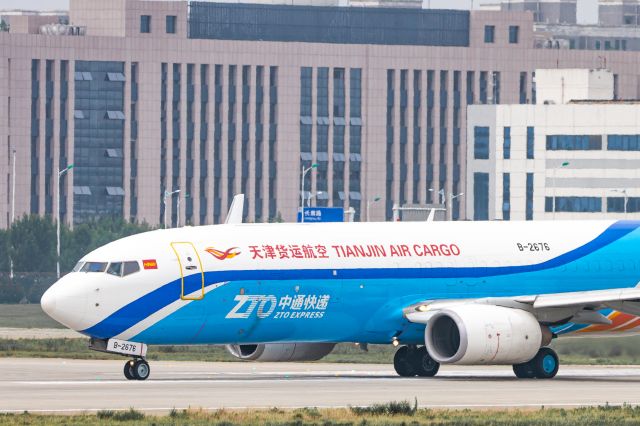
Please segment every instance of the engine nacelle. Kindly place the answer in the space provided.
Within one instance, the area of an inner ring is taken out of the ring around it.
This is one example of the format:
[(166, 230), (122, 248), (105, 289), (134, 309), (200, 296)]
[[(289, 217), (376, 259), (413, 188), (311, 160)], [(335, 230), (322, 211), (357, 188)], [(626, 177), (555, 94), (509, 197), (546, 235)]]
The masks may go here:
[(444, 364), (490, 365), (505, 364), (517, 364), (527, 362), (535, 356), (541, 346), (547, 343), (548, 328), (542, 328), (532, 313), (522, 310), (496, 306), (476, 304), (468, 304), (447, 308), (438, 312), (428, 321), (425, 333), (425, 342), (429, 355), (438, 362)]
[(329, 354), (335, 346), (335, 343), (272, 343), (268, 344), (255, 344), (233, 345), (226, 345), (226, 348), (231, 355), (242, 360), (268, 362), (316, 361)]

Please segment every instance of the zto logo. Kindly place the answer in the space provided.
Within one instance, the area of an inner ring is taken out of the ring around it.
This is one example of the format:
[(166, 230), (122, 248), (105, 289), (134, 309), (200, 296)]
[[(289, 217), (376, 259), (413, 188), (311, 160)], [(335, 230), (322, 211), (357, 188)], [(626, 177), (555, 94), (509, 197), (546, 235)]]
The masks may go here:
[(222, 251), (211, 247), (204, 250), (207, 252), (216, 258), (216, 259), (221, 260), (230, 259), (242, 253), (239, 251), (237, 251), (238, 247), (234, 247), (230, 248), (225, 251)]

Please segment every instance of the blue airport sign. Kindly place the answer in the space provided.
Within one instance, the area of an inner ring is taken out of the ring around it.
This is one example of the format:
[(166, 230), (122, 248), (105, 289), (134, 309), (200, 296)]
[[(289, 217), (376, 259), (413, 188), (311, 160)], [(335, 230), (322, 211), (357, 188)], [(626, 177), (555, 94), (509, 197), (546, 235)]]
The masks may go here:
[[(326, 207), (306, 207), (303, 209), (304, 213), (304, 222), (344, 222), (344, 208)], [(301, 223), (301, 215), (299, 210), (297, 216), (297, 221)]]

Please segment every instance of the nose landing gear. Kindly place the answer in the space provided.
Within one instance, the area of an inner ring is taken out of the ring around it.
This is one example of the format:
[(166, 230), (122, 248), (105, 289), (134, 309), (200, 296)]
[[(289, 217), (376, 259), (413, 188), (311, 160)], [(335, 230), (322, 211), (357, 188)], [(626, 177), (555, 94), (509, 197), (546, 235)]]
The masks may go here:
[(129, 380), (145, 380), (149, 377), (150, 373), (150, 367), (147, 361), (142, 358), (138, 358), (127, 361), (124, 366), (124, 373), (125, 377)]

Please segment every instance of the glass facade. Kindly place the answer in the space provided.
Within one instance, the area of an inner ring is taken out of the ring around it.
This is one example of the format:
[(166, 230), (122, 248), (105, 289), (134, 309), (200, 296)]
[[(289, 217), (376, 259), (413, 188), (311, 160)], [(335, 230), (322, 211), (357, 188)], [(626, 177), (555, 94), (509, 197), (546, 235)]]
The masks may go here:
[(526, 173), (526, 191), (525, 220), (533, 220), (533, 211), (534, 189), (534, 173)]
[[(63, 59), (59, 64), (59, 81), (60, 85), (59, 108), (59, 153), (57, 165), (59, 171), (64, 168), (69, 164), (68, 152), (69, 150), (68, 141), (68, 131), (69, 109), (68, 104), (69, 70), (69, 61)], [(60, 177), (60, 218), (63, 223), (67, 222), (67, 181), (69, 178), (68, 172)]]
[(640, 135), (607, 135), (607, 149), (614, 151), (640, 151)]
[(422, 72), (419, 70), (413, 70), (413, 112), (412, 116), (413, 134), (412, 152), (413, 168), (412, 179), (413, 177), (412, 203), (417, 204), (420, 202), (420, 195), (419, 193), (421, 177), (421, 158), (420, 154), (422, 135), (422, 127), (421, 123), (422, 115), (421, 109), (422, 101)]
[(469, 26), (470, 16), (468, 11), (438, 10), (386, 7), (382, 8), (368, 7), (330, 7), (248, 4), (237, 4), (197, 1), (190, 1), (188, 13), (188, 37), (199, 39), (282, 41), (324, 43), (403, 45), (469, 46)]
[(167, 180), (168, 144), (167, 104), (168, 100), (168, 63), (161, 63), (161, 85), (160, 90), (161, 96), (160, 115), (161, 135), (160, 168), (160, 214), (159, 223), (166, 224), (165, 220), (167, 212), (164, 196), (168, 189)]
[(350, 200), (349, 205), (355, 209), (356, 215), (354, 219), (357, 221), (361, 219), (362, 196), (361, 193), (362, 149), (362, 70), (359, 68), (353, 68), (349, 70), (349, 91), (350, 95), (349, 102), (350, 108), (349, 145), (349, 180), (348, 187)]
[(30, 210), (31, 214), (39, 214), (39, 209), (40, 190), (39, 187), (40, 178), (39, 169), (40, 145), (40, 106), (39, 102), (40, 98), (40, 61), (34, 58), (31, 62), (31, 132), (30, 130), (31, 145), (30, 149), (31, 153), (31, 187)]
[[(249, 179), (249, 171), (250, 149), (249, 141), (250, 137), (250, 117), (251, 93), (252, 71), (250, 66), (244, 65), (242, 68), (242, 79), (241, 132), (240, 157), (241, 165), (240, 188), (240, 193), (247, 194)], [(245, 220), (252, 201), (249, 197), (245, 197), (244, 210), (244, 216)]]
[(277, 217), (277, 206), (276, 202), (277, 198), (277, 139), (278, 117), (278, 67), (270, 65), (269, 70), (269, 158), (269, 219), (272, 220)]
[(168, 199), (171, 206), (171, 214), (170, 221), (171, 227), (176, 227), (178, 218), (178, 201), (186, 191), (185, 188), (180, 188), (181, 168), (180, 166), (182, 153), (181, 150), (181, 125), (182, 119), (181, 114), (181, 93), (182, 77), (181, 64), (175, 63), (172, 66), (172, 111), (171, 115), (172, 119), (171, 128), (172, 128), (171, 175), (171, 182), (170, 191), (182, 190), (182, 194), (178, 194)]
[(602, 135), (546, 135), (546, 146), (547, 150), (602, 150)]
[(263, 163), (264, 155), (263, 156), (264, 125), (264, 66), (257, 66), (255, 70), (255, 162), (254, 202), (255, 216), (255, 222), (262, 222), (264, 218), (263, 211)]
[(484, 42), (487, 43), (494, 43), (495, 35), (495, 26), (491, 25), (485, 25), (484, 30)]
[(92, 61), (75, 61), (75, 109), (82, 112), (83, 118), (75, 118), (74, 143), (74, 168), (73, 172), (74, 190), (74, 223), (81, 223), (102, 216), (123, 217), (123, 174), (124, 160), (122, 155), (124, 142), (124, 81), (109, 79), (107, 73), (119, 73), (124, 76), (124, 64), (120, 62)]
[(503, 130), (503, 158), (506, 159), (510, 159), (511, 157), (510, 152), (511, 154), (511, 128), (509, 127), (504, 127)]
[(476, 172), (473, 176), (474, 204), (474, 211), (473, 220), (489, 220), (489, 174)]
[(385, 217), (388, 221), (392, 217), (393, 199), (394, 165), (394, 123), (395, 119), (394, 115), (395, 111), (395, 69), (387, 69), (387, 103), (386, 126), (386, 181), (385, 198), (386, 202), (385, 211)]
[(222, 129), (223, 124), (222, 119), (223, 82), (224, 78), (223, 73), (223, 65), (216, 64), (214, 73), (214, 123), (213, 156), (214, 160), (213, 169), (213, 213), (214, 223), (220, 223), (221, 219), (222, 203)]
[(400, 97), (399, 108), (399, 159), (400, 173), (398, 177), (399, 183), (399, 196), (398, 200), (400, 205), (404, 205), (407, 199), (406, 194), (406, 188), (408, 179), (407, 152), (407, 147), (408, 131), (407, 127), (408, 85), (408, 70), (402, 69), (400, 72), (399, 93)]
[(328, 206), (328, 198), (329, 190), (328, 186), (329, 136), (329, 74), (329, 68), (320, 66), (317, 70), (317, 94), (316, 107), (317, 111), (316, 146), (316, 160), (318, 167), (315, 174), (316, 182), (316, 190), (321, 191), (328, 196), (317, 197), (317, 205), (325, 207)]
[(199, 221), (200, 225), (208, 224), (207, 215), (208, 217), (210, 199), (209, 174), (209, 92), (209, 74), (210, 70), (208, 64), (200, 64), (200, 125), (199, 150), (200, 154), (199, 187)]
[(427, 70), (426, 110), (426, 139), (427, 143), (426, 150), (426, 192), (425, 197), (426, 203), (433, 203), (434, 175), (434, 129), (435, 125), (434, 120), (434, 100), (435, 96), (434, 91), (435, 70)]
[(135, 221), (137, 216), (138, 210), (137, 184), (138, 170), (138, 116), (138, 67), (138, 63), (134, 62), (130, 64), (130, 118), (130, 135), (129, 158), (129, 168), (130, 172), (129, 177), (129, 215), (131, 221)]
[(502, 177), (503, 187), (502, 197), (503, 201), (502, 206), (502, 210), (503, 220), (510, 220), (510, 173), (503, 173)]
[(534, 150), (535, 146), (534, 131), (534, 127), (527, 127), (526, 140), (526, 158), (529, 159), (534, 159)]
[(345, 184), (344, 180), (345, 176), (345, 68), (334, 68), (333, 71), (333, 160), (333, 171), (332, 180), (333, 184), (332, 197), (334, 207), (344, 207), (348, 198), (345, 193)]
[(474, 147), (474, 159), (489, 159), (489, 127), (474, 126), (474, 131), (473, 139)]
[(46, 215), (53, 215), (53, 194), (55, 189), (56, 179), (53, 178), (56, 171), (54, 166), (53, 145), (54, 109), (55, 111), (54, 90), (54, 60), (45, 60), (45, 121), (44, 144), (45, 170), (44, 201), (44, 211)]
[[(602, 198), (598, 197), (561, 196), (555, 197), (555, 212), (602, 212)], [(545, 212), (553, 212), (554, 206), (554, 197), (545, 197)]]
[(228, 86), (227, 121), (227, 160), (226, 164), (227, 172), (227, 210), (230, 206), (235, 192), (234, 182), (235, 184), (236, 170), (236, 87), (237, 69), (236, 65), (229, 65), (228, 70), (228, 78), (227, 82)]

